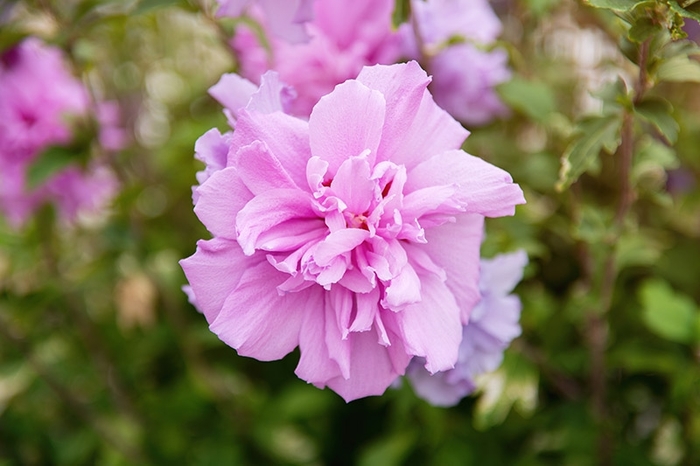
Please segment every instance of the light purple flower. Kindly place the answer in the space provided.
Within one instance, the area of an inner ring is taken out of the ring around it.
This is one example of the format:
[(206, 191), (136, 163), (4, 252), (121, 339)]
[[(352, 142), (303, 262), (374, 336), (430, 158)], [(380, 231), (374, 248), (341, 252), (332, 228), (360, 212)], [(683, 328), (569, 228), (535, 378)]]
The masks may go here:
[(437, 103), (457, 119), (468, 125), (484, 125), (496, 117), (507, 115), (507, 109), (495, 92), (495, 86), (510, 79), (507, 53), (499, 49), (488, 52), (479, 48), (493, 43), (501, 32), (502, 26), (487, 0), (412, 0), (411, 4), (416, 39), (404, 33), (407, 55), (416, 58), (423, 56), (428, 70), (434, 78), (430, 88)]
[(198, 145), (198, 156), (209, 164), (196, 192), (195, 212), (214, 238), (199, 241), (194, 255), (181, 261), (194, 300), (219, 338), (243, 355), (263, 360), (280, 359), (299, 345), (301, 356), (295, 374), (318, 387), (329, 387), (348, 400), (382, 393), (406, 368), (412, 356), (424, 357), (426, 369), (432, 373), (452, 368), (457, 360), (463, 323), (478, 300), (478, 261), (484, 216), (513, 215), (515, 205), (524, 202), (522, 192), (506, 172), (459, 150), (468, 132), (434, 103), (427, 89), (430, 79), (415, 62), (397, 65), (365, 67), (356, 79), (343, 82), (315, 105), (308, 121), (274, 110), (253, 98), (245, 109), (228, 109), (237, 114), (233, 134), (207, 133)]
[(413, 359), (407, 371), (407, 375), (417, 395), (436, 406), (453, 406), (475, 389), (474, 379), (478, 375), (495, 370), (501, 364), (504, 351), (513, 339), (520, 335), (521, 331), (519, 323), (521, 304), (517, 295), (510, 294), (522, 278), (523, 270), (529, 260), (523, 250), (512, 253), (499, 255), (492, 259), (481, 259), (481, 276), (479, 280), (481, 299), (472, 312), (468, 324), (464, 326), (458, 359), (454, 369), (432, 374), (425, 370), (421, 359)]
[(258, 4), (265, 13), (270, 30), (276, 37), (291, 43), (300, 43), (310, 40), (303, 23), (313, 20), (313, 4), (315, 0), (218, 0), (219, 6), (216, 16), (239, 17), (253, 4)]
[[(55, 202), (62, 220), (70, 223), (81, 210), (90, 211), (101, 208), (114, 194), (117, 182), (111, 172), (93, 162), (87, 170), (78, 169), (76, 164), (67, 166), (48, 177), (40, 186), (32, 187), (27, 185), (27, 172), (42, 152), (50, 146), (68, 144), (73, 138), (73, 122), (88, 118), (90, 103), (88, 94), (81, 82), (71, 75), (60, 50), (46, 45), (36, 38), (28, 38), (0, 55), (0, 211), (13, 226), (20, 227), (40, 205), (46, 202)], [(100, 139), (115, 147), (120, 143), (118, 129), (114, 124), (115, 110), (105, 107), (105, 113), (98, 115), (106, 124)]]
[[(306, 24), (311, 39), (306, 43), (292, 44), (267, 35), (271, 46), (271, 54), (267, 53), (253, 30), (241, 24), (231, 42), (239, 60), (241, 74), (246, 78), (257, 83), (264, 72), (270, 69), (278, 71), (281, 79), (295, 89), (297, 96), (290, 109), (293, 115), (308, 117), (313, 107), (323, 95), (330, 93), (336, 85), (356, 76), (364, 65), (395, 63), (403, 53), (402, 37), (392, 29), (393, 0), (323, 0), (314, 3), (314, 19)], [(258, 9), (254, 15), (268, 31), (270, 18), (268, 12)]]

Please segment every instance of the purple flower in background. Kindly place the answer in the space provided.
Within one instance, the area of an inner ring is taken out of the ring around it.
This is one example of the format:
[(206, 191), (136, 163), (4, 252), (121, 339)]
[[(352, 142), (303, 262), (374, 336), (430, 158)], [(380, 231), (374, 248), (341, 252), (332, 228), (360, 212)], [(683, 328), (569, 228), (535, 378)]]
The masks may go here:
[[(79, 170), (75, 164), (58, 171), (35, 187), (27, 185), (27, 172), (42, 151), (51, 146), (68, 144), (73, 138), (71, 122), (87, 117), (90, 105), (88, 93), (80, 81), (70, 73), (60, 50), (46, 45), (36, 38), (28, 38), (0, 55), (0, 210), (14, 226), (20, 226), (43, 202), (54, 201), (63, 220), (69, 222), (82, 210), (90, 211), (99, 209), (111, 198), (116, 188), (116, 182), (111, 172), (92, 163), (87, 171)], [(99, 138), (113, 148), (124, 143), (115, 120), (115, 109), (106, 107), (99, 116), (106, 124)]]
[(218, 0), (219, 6), (216, 16), (238, 17), (242, 15), (247, 8), (254, 4), (258, 4), (265, 14), (270, 31), (278, 38), (291, 43), (300, 43), (310, 40), (304, 24), (313, 19), (313, 5), (315, 0)]
[[(329, 387), (348, 400), (382, 393), (406, 368), (412, 356), (423, 357), (429, 373), (451, 369), (457, 360), (463, 325), (479, 298), (478, 283), (479, 254), (484, 216), (513, 215), (515, 205), (524, 202), (522, 191), (506, 172), (459, 150), (468, 132), (434, 103), (427, 89), (430, 79), (415, 62), (400, 65), (364, 67), (357, 78), (339, 85), (315, 105), (308, 121), (280, 111), (284, 86), (271, 75), (263, 76), (263, 88), (272, 76), (271, 92), (253, 93), (245, 108), (228, 108), (235, 117), (234, 133), (209, 132), (198, 141), (197, 156), (207, 164), (195, 193), (195, 212), (214, 238), (199, 241), (194, 255), (180, 262), (190, 283), (189, 296), (206, 317), (212, 331), (241, 355), (264, 360), (280, 359), (299, 345), (301, 356), (295, 374), (318, 387)], [(231, 94), (239, 94), (246, 85), (232, 80)]]
[(411, 4), (415, 31), (419, 39), (412, 38), (408, 33), (404, 35), (409, 56), (416, 58), (422, 56), (426, 57), (429, 72), (433, 75), (431, 90), (437, 103), (457, 119), (469, 125), (481, 125), (507, 113), (507, 109), (495, 92), (495, 86), (510, 79), (507, 53), (503, 50), (485, 51), (479, 48), (493, 43), (501, 32), (502, 26), (487, 0), (412, 0)]
[[(401, 56), (403, 49), (401, 36), (392, 29), (393, 0), (325, 0), (315, 2), (313, 20), (305, 24), (311, 39), (305, 43), (292, 44), (268, 35), (273, 53), (268, 54), (253, 30), (241, 23), (237, 29), (231, 43), (239, 58), (241, 74), (246, 78), (257, 83), (264, 72), (270, 69), (278, 71), (281, 79), (295, 89), (297, 96), (289, 110), (294, 115), (308, 117), (313, 107), (323, 95), (330, 93), (336, 85), (356, 76), (364, 65), (395, 63)], [(266, 31), (270, 31), (270, 14), (266, 9), (251, 9), (254, 17), (260, 21)]]
[(474, 379), (478, 375), (495, 370), (501, 364), (504, 351), (521, 332), (519, 321), (521, 306), (520, 300), (516, 295), (510, 294), (522, 278), (523, 270), (529, 260), (523, 250), (508, 254), (502, 254), (490, 259), (481, 259), (481, 276), (479, 280), (479, 289), (481, 293), (481, 300), (473, 310), (468, 324), (464, 326), (458, 359), (454, 369), (432, 375), (424, 369), (422, 360), (414, 359), (407, 370), (407, 376), (411, 382), (416, 393), (431, 404), (438, 406), (453, 406), (475, 389)]

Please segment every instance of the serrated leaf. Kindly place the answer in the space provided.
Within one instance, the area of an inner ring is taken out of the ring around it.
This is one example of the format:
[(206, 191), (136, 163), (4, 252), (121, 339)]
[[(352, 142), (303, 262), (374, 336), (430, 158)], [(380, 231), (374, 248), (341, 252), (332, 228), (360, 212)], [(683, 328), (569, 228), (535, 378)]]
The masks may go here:
[(80, 160), (81, 156), (75, 148), (60, 146), (50, 146), (40, 154), (34, 162), (30, 166), (27, 172), (26, 179), (26, 183), (31, 190), (44, 182), (49, 178), (71, 164)]
[(675, 0), (668, 1), (668, 3), (672, 10), (684, 17), (693, 19), (700, 22), (700, 4), (697, 3), (689, 5), (684, 8)]
[(680, 343), (691, 343), (695, 336), (695, 326), (698, 311), (697, 306), (689, 297), (675, 292), (665, 281), (654, 279), (646, 282), (641, 286), (640, 297), (643, 307), (643, 319), (648, 328), (663, 338)]
[(568, 147), (561, 159), (560, 177), (555, 188), (560, 191), (567, 188), (573, 183), (585, 172), (595, 165), (600, 152), (604, 147), (608, 152), (612, 152), (620, 145), (620, 137), (619, 132), (622, 122), (621, 116), (617, 114), (601, 117), (589, 118), (582, 121), (578, 126), (577, 131), (581, 134)]
[(673, 107), (669, 101), (659, 97), (651, 97), (647, 98), (635, 105), (635, 111), (646, 120), (653, 124), (661, 133), (665, 137), (669, 143), (674, 144), (676, 141), (680, 127), (672, 115)]
[(656, 75), (659, 80), (673, 82), (700, 82), (700, 63), (690, 59), (685, 55), (678, 55), (663, 61), (657, 70)]
[(630, 11), (638, 4), (643, 2), (639, 0), (587, 0), (586, 3), (591, 6), (598, 8), (602, 8), (609, 9), (617, 11)]
[(554, 96), (550, 88), (544, 83), (529, 81), (517, 78), (515, 78), (510, 81), (502, 84), (498, 87), (498, 91), (504, 102), (513, 108), (536, 120), (543, 120), (556, 109), (556, 104)]

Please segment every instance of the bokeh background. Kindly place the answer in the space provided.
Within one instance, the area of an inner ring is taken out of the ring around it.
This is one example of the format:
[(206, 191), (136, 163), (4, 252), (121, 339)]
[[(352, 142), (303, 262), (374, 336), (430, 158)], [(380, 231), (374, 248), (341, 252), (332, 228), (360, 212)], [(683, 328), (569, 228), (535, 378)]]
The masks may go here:
[[(18, 230), (0, 217), (0, 465), (240, 464), (321, 465), (691, 465), (700, 464), (700, 64), (693, 58), (698, 28), (692, 2), (593, 1), (602, 9), (572, 0), (495, 0), (491, 3), (504, 25), (499, 45), (507, 49), (514, 78), (498, 90), (510, 109), (509, 116), (473, 129), (464, 149), (508, 170), (524, 189), (527, 201), (513, 217), (488, 220), (483, 256), (524, 248), (531, 259), (517, 292), (523, 302), (521, 335), (508, 350), (502, 367), (480, 379), (478, 391), (453, 408), (436, 408), (418, 398), (405, 382), (379, 396), (346, 403), (334, 392), (318, 390), (293, 376), (298, 351), (279, 361), (265, 363), (242, 357), (218, 340), (181, 290), (186, 281), (177, 261), (193, 253), (196, 240), (209, 235), (192, 212), (191, 188), (202, 165), (193, 158), (194, 141), (211, 127), (227, 128), (220, 106), (206, 92), (224, 72), (236, 71), (237, 59), (227, 42), (237, 22), (214, 17), (215, 2), (188, 0), (0, 0), (0, 48), (5, 49), (30, 34), (63, 49), (75, 73), (96, 97), (118, 101), (129, 143), (107, 157), (121, 188), (108, 211), (79, 218), (75, 225), (64, 226), (47, 206)], [(634, 151), (629, 171), (621, 170), (619, 150), (606, 153), (606, 141), (590, 125), (614, 108), (629, 122)], [(638, 49), (645, 43), (653, 44), (649, 60), (641, 65), (648, 77), (648, 95), (666, 99), (662, 109), (647, 115), (632, 97), (640, 73)], [(577, 182), (560, 176), (562, 154), (585, 159)], [(620, 198), (633, 193), (623, 218), (618, 218)], [(646, 18), (651, 30), (629, 29)], [(406, 14), (407, 2), (399, 2), (397, 15)]]

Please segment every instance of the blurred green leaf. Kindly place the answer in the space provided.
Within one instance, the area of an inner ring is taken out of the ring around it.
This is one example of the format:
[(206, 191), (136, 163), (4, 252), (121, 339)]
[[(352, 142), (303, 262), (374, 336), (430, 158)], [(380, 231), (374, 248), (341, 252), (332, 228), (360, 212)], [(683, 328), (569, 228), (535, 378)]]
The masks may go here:
[(672, 144), (676, 142), (679, 130), (679, 126), (673, 116), (673, 107), (670, 102), (660, 97), (648, 97), (635, 105), (635, 111), (641, 116), (655, 126), (668, 141)]
[(360, 456), (358, 463), (359, 466), (398, 466), (404, 463), (406, 457), (417, 437), (410, 431), (406, 431), (391, 436), (379, 439), (364, 449)]
[(656, 72), (657, 78), (662, 81), (677, 82), (700, 82), (700, 63), (691, 59), (686, 55), (677, 55), (662, 61)]
[(508, 351), (504, 356), (504, 360), (501, 366), (495, 371), (484, 375), (478, 379), (479, 391), (481, 392), (474, 411), (474, 426), (481, 431), (502, 423), (512, 408), (516, 409), (522, 416), (528, 416), (533, 413), (537, 405), (539, 374), (536, 368), (528, 361), (518, 354)]
[(663, 29), (660, 23), (649, 17), (644, 16), (637, 19), (629, 30), (628, 35), (631, 40), (638, 43), (641, 43)]
[(602, 8), (609, 9), (617, 11), (630, 11), (638, 4), (643, 2), (639, 0), (584, 0), (589, 5), (598, 8)]
[(576, 181), (580, 176), (594, 165), (600, 152), (604, 148), (611, 153), (619, 146), (620, 142), (619, 132), (622, 122), (621, 114), (612, 114), (607, 116), (586, 118), (577, 127), (578, 137), (570, 144), (561, 158), (560, 176), (556, 186), (557, 190), (562, 191)]
[(50, 146), (39, 155), (30, 166), (27, 171), (26, 180), (27, 184), (30, 189), (38, 186), (54, 175), (68, 166), (82, 159), (82, 155), (74, 148), (61, 146)]
[(524, 80), (520, 78), (515, 78), (498, 86), (498, 92), (506, 104), (528, 116), (536, 120), (543, 120), (556, 109), (556, 102), (551, 88), (544, 83)]
[(677, 293), (664, 281), (657, 279), (651, 279), (643, 284), (640, 291), (640, 297), (643, 307), (643, 318), (645, 323), (652, 331), (669, 340), (681, 343), (689, 343), (695, 338), (695, 324), (698, 310), (696, 304), (687, 296)]
[[(682, 16), (687, 18), (691, 18), (696, 21), (700, 21), (700, 3), (696, 3), (685, 6), (687, 7), (683, 7), (675, 0), (669, 0), (668, 3), (672, 10), (676, 12)], [(681, 2), (682, 4), (686, 4), (688, 2)]]

